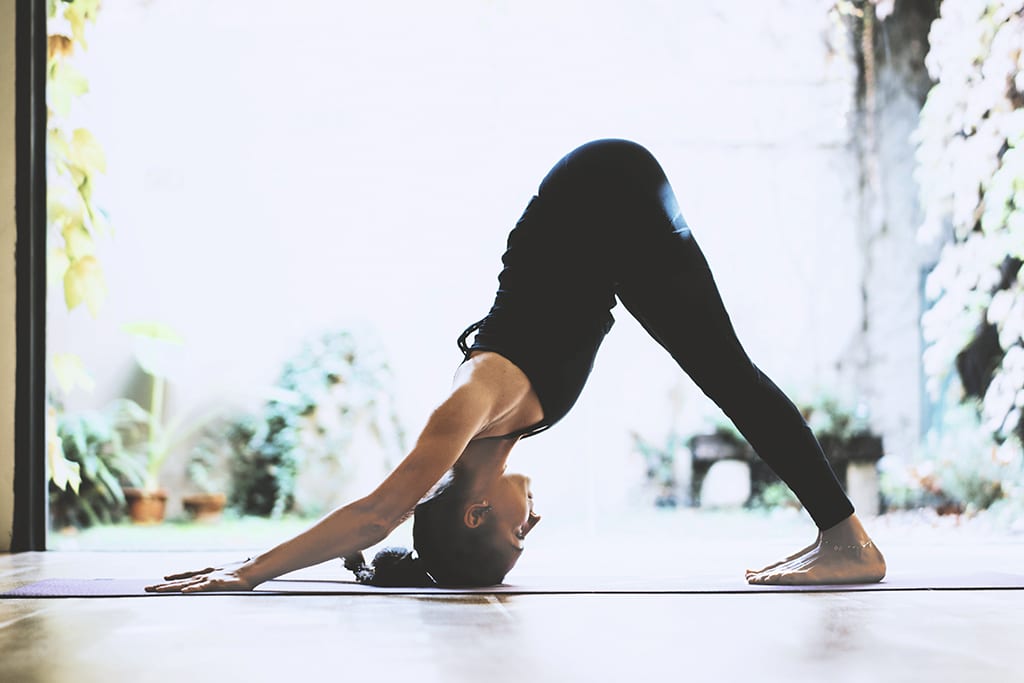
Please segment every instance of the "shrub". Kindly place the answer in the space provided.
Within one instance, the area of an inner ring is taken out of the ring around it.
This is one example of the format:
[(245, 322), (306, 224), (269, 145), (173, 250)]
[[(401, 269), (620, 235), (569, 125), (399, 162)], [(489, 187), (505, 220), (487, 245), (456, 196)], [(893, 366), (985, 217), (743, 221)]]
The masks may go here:
[(885, 457), (880, 464), (882, 470), (881, 483), (884, 506), (888, 509), (934, 508), (941, 512), (972, 513), (988, 508), (998, 501), (1019, 496), (1024, 492), (1024, 468), (1020, 442), (1011, 438), (999, 443), (981, 426), (976, 405), (966, 404), (949, 410), (940, 428), (929, 433), (915, 457), (908, 463), (895, 462)]
[(390, 453), (399, 454), (404, 450), (404, 434), (395, 412), (391, 370), (378, 346), (358, 338), (351, 332), (344, 330), (326, 333), (305, 343), (297, 354), (286, 362), (272, 395), (260, 415), (243, 418), (235, 422), (227, 436), (232, 452), (231, 470), (233, 483), (229, 504), (246, 514), (278, 516), (296, 507), (296, 479), (301, 467), (327, 459), (340, 461), (347, 457), (353, 437), (361, 430), (367, 432)]
[(70, 526), (85, 527), (102, 523), (113, 523), (121, 520), (125, 512), (124, 487), (142, 485), (146, 472), (144, 446), (148, 414), (139, 406), (126, 398), (114, 402), (104, 410), (61, 416), (56, 430), (63, 447), (64, 458), (77, 465), (81, 480), (77, 492), (70, 487), (60, 488), (51, 480), (49, 487), (52, 524), (58, 528)]

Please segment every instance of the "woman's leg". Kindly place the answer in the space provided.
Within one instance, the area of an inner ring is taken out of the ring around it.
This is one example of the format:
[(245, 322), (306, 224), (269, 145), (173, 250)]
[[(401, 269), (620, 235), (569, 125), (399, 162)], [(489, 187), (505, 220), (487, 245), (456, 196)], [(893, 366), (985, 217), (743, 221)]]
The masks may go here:
[(677, 209), (673, 193), (657, 161), (641, 146), (625, 141), (609, 140), (586, 144), (562, 160), (541, 185), (541, 197), (557, 195), (567, 207), (578, 206), (572, 195), (589, 194), (594, 210), (587, 220), (606, 223), (594, 232), (605, 240), (606, 261), (619, 299), (654, 339), (658, 341), (703, 391), (727, 414), (762, 459), (793, 489), (820, 529), (831, 527), (854, 512), (817, 441), (794, 404), (749, 359), (736, 336), (706, 260)]
[[(797, 495), (821, 531), (815, 542), (781, 561), (746, 574), (750, 583), (844, 583), (873, 582), (885, 577), (885, 562), (861, 525), (817, 441), (798, 410), (776, 385), (746, 356), (732, 328), (706, 262), (692, 236), (678, 236), (679, 246), (664, 245), (657, 253), (648, 255), (646, 268), (636, 269), (619, 284), (619, 297), (650, 334), (662, 344), (705, 393), (721, 407), (759, 455)], [(691, 277), (702, 272), (695, 282)]]
[[(776, 385), (749, 359), (735, 334), (707, 262), (679, 212), (674, 195), (658, 163), (643, 147), (623, 141), (599, 141), (578, 149), (553, 170), (540, 189), (591, 197), (594, 207), (587, 219), (602, 223), (599, 233), (605, 237), (606, 261), (620, 300), (655, 340), (661, 344), (699, 387), (725, 412), (763, 460), (788, 484), (823, 531), (856, 521), (854, 510), (800, 412)], [(818, 542), (782, 562), (795, 562), (806, 556), (822, 538)]]

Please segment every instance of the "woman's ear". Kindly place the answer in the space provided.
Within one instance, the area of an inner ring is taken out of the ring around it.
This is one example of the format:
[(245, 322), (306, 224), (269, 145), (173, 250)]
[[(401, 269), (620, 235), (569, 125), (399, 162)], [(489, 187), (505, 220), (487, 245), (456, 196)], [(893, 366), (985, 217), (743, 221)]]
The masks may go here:
[(469, 528), (475, 529), (481, 526), (485, 521), (488, 513), (491, 511), (492, 507), (486, 503), (486, 501), (479, 502), (470, 504), (466, 509), (464, 515), (464, 524)]

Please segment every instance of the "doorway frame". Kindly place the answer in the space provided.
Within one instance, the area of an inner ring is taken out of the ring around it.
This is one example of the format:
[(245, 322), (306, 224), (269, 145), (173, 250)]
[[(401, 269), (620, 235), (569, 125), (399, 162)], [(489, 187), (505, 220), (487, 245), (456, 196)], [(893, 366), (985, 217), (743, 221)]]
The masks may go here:
[(45, 0), (17, 0), (15, 33), (16, 243), (16, 304), (15, 327), (16, 346), (15, 393), (14, 505), (11, 548), (13, 552), (46, 550), (47, 478), (45, 457), (46, 381), (46, 93), (47, 41)]

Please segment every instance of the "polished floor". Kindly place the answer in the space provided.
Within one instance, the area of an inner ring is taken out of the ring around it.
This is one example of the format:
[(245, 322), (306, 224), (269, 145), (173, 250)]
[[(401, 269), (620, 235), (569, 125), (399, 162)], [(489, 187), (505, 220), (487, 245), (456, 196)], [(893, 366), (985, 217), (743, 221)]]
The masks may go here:
[[(122, 681), (299, 681), (315, 679), (418, 682), (509, 681), (863, 681), (1024, 681), (1024, 590), (891, 592), (703, 595), (333, 596), (203, 596), (0, 600), (0, 680), (4, 683)], [(140, 577), (208, 561), (208, 553), (49, 553), (0, 555), (0, 591), (47, 577)], [(945, 545), (905, 539), (887, 554), (895, 572), (994, 570), (1024, 573), (1024, 543), (1021, 539)], [(323, 577), (336, 569), (324, 565), (306, 572)]]

